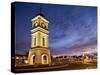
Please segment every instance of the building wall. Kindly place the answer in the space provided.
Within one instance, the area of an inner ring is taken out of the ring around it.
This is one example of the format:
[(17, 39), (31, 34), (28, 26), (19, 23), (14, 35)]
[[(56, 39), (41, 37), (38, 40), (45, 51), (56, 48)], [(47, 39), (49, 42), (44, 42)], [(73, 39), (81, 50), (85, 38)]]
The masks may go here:
[[(43, 33), (39, 31), (35, 32), (33, 35), (32, 33), (32, 38), (31, 47), (42, 46), (40, 47), (47, 47), (48, 49), (48, 35)], [(43, 45), (43, 37), (45, 41), (44, 43), (44, 46)], [(36, 44), (34, 44), (35, 42), (36, 40)], [(35, 40), (35, 38), (36, 38), (36, 39)]]
[[(28, 58), (29, 64), (36, 64), (34, 65), (39, 64), (37, 65), (42, 64), (42, 55), (44, 55), (44, 54), (48, 56), (48, 61), (47, 59), (48, 63), (46, 64), (51, 64), (51, 58), (50, 51), (48, 49), (42, 48), (34, 48), (36, 49), (31, 49), (29, 53), (29, 57)], [(32, 56), (35, 55), (35, 63), (33, 63), (33, 59)]]

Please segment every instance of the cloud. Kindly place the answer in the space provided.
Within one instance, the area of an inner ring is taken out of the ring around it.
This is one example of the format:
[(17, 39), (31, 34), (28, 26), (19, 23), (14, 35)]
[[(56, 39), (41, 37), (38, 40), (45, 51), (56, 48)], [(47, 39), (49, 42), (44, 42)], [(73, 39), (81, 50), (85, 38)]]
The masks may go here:
[(51, 30), (53, 30), (53, 33), (50, 33), (53, 35), (50, 35), (50, 47), (54, 48), (58, 48), (56, 49), (61, 48), (69, 48), (75, 46), (83, 45), (89, 43), (93, 42), (92, 41), (94, 42), (95, 41), (96, 43), (97, 39), (97, 31), (96, 20), (94, 16), (88, 16), (87, 14), (85, 15), (81, 15), (81, 17), (76, 19), (72, 22), (70, 19), (70, 21), (66, 21), (68, 22), (63, 24), (65, 24), (63, 29), (60, 29), (64, 26), (62, 25), (63, 26), (59, 25), (55, 28)]

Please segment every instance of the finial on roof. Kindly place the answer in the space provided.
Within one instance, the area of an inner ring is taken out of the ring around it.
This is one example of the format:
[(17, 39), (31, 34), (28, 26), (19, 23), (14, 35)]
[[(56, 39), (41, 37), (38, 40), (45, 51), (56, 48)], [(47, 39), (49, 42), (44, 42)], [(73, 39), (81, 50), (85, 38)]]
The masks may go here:
[(45, 18), (46, 19), (48, 19), (44, 16), (42, 6), (43, 8), (42, 4), (39, 4), (38, 8), (39, 6), (38, 11), (38, 13), (34, 16), (38, 16), (39, 15)]
[(42, 10), (41, 3), (39, 7), (41, 9), (39, 10), (41, 14), (42, 12)]
[(43, 17), (45, 17), (43, 14), (42, 10), (42, 6), (43, 5), (39, 4), (39, 13), (36, 15), (39, 15)]

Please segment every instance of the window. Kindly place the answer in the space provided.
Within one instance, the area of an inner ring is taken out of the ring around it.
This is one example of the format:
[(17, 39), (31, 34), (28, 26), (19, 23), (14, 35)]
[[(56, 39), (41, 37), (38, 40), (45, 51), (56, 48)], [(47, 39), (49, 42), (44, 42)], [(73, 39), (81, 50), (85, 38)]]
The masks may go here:
[(45, 38), (43, 36), (43, 46), (45, 46)]
[(34, 38), (34, 47), (36, 44), (36, 38)]

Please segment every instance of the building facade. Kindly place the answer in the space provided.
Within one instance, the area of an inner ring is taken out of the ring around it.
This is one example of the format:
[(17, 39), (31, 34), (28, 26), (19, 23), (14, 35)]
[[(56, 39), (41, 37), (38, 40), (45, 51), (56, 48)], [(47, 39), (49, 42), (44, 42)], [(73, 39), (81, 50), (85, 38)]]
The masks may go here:
[(43, 14), (40, 13), (35, 16), (37, 17), (35, 17), (31, 20), (32, 22), (31, 39), (31, 49), (29, 50), (28, 61), (29, 64), (36, 65), (36, 64), (39, 65), (46, 64), (50, 65), (51, 63), (51, 56), (50, 51), (48, 47), (48, 35), (49, 37), (48, 32), (48, 25), (49, 21), (45, 18)]

